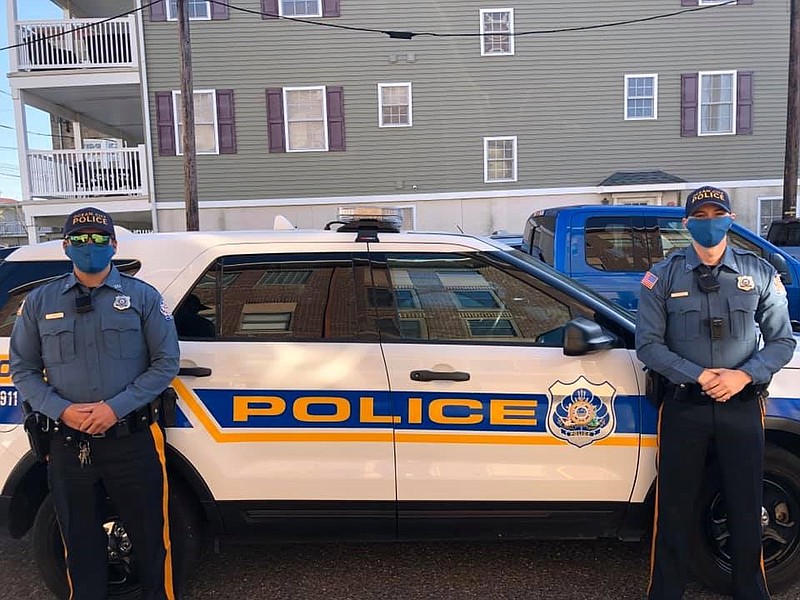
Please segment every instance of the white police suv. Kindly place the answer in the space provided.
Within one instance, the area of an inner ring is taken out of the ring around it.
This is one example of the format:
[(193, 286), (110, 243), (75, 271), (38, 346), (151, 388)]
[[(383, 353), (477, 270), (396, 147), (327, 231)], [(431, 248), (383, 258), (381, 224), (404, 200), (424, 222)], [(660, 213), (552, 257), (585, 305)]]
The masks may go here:
[[(538, 261), (494, 242), (464, 235), (399, 232), (378, 220), (356, 220), (334, 231), (208, 232), (120, 236), (116, 265), (156, 285), (173, 309), (181, 341), (181, 371), (173, 386), (179, 401), (168, 425), (172, 531), (177, 575), (186, 574), (197, 556), (200, 533), (206, 526), (219, 536), (256, 536), (262, 540), (583, 537), (640, 538), (652, 522), (657, 412), (644, 397), (643, 370), (634, 353), (634, 323), (632, 317)], [(21, 401), (8, 375), (8, 339), (18, 306), (28, 291), (70, 268), (58, 242), (16, 249), (0, 265), (0, 487), (0, 518), (14, 537), (32, 530), (32, 543), (43, 579), (58, 594), (65, 593), (63, 551), (47, 489), (45, 467), (32, 459), (21, 423)], [(767, 451), (763, 518), (764, 554), (771, 589), (796, 580), (800, 562), (800, 356), (773, 378), (766, 420)], [(717, 589), (726, 587), (730, 561), (724, 502), (717, 481), (709, 476), (693, 528), (692, 563), (700, 580)], [(136, 552), (112, 509), (108, 515), (110, 598), (137, 596)], [(74, 344), (71, 331), (62, 331), (57, 343)]]

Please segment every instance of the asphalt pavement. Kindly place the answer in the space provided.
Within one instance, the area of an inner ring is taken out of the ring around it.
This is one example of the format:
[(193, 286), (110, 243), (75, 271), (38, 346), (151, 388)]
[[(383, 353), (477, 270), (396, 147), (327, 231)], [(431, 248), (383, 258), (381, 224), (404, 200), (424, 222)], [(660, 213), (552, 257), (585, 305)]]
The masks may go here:
[[(220, 544), (218, 554), (209, 543), (183, 600), (538, 600), (641, 600), (646, 586), (649, 550), (647, 542), (591, 541), (399, 543), (307, 544), (267, 546)], [(45, 600), (51, 597), (39, 580), (32, 558), (28, 539), (16, 540), (0, 535), (0, 598)], [(684, 600), (720, 600), (726, 598), (691, 585)], [(773, 595), (773, 600), (797, 600), (800, 596), (799, 584), (781, 594)]]

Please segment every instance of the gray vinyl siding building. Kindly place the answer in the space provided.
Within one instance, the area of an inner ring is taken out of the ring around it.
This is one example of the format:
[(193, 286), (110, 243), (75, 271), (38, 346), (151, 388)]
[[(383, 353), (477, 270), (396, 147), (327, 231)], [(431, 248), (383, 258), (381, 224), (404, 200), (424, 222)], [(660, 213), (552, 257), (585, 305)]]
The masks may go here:
[[(231, 0), (228, 12), (217, 19), (191, 21), (193, 74), (195, 90), (232, 90), (235, 150), (197, 156), (201, 228), (269, 228), (274, 214), (284, 214), (302, 227), (317, 227), (334, 217), (338, 205), (369, 202), (407, 206), (414, 226), (485, 233), (495, 229), (520, 230), (531, 210), (562, 203), (635, 201), (678, 203), (693, 186), (712, 181), (725, 186), (734, 198), (734, 208), (747, 226), (756, 227), (761, 199), (780, 196), (783, 166), (788, 56), (788, 1), (764, 0), (718, 6), (644, 22), (558, 33), (548, 31), (636, 20), (693, 8), (678, 0), (593, 0), (518, 2), (478, 2), (470, 0), (416, 0), (401, 2), (352, 0), (324, 1), (339, 10), (340, 16), (310, 18), (329, 25), (420, 33), (411, 39), (391, 39), (388, 35), (265, 18), (236, 9), (267, 13), (270, 0)], [(143, 14), (146, 79), (155, 199), (160, 230), (183, 228), (183, 157), (165, 154), (161, 138), (170, 135), (167, 116), (157, 108), (156, 97), (180, 89), (177, 22), (152, 19), (147, 9)], [(267, 90), (307, 86), (341, 87), (344, 125), (343, 151), (271, 152), (271, 138), (279, 135), (268, 127)], [(720, 135), (681, 135), (691, 108), (682, 103), (682, 76), (719, 71), (752, 74), (751, 131)], [(513, 55), (481, 55), (481, 9), (513, 10)], [(411, 126), (379, 127), (378, 84), (411, 84)], [(655, 74), (654, 119), (625, 120), (626, 74)], [(515, 181), (486, 181), (484, 138), (516, 138)], [(656, 183), (599, 185), (613, 174), (658, 171), (673, 176)], [(467, 35), (434, 38), (426, 33)]]

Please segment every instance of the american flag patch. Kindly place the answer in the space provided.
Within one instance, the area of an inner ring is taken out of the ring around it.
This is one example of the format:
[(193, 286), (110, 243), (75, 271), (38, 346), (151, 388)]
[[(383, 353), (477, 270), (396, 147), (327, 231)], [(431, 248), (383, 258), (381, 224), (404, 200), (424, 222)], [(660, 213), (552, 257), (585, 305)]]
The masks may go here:
[(645, 287), (649, 289), (653, 289), (656, 284), (659, 278), (651, 272), (647, 271), (641, 280), (641, 284)]

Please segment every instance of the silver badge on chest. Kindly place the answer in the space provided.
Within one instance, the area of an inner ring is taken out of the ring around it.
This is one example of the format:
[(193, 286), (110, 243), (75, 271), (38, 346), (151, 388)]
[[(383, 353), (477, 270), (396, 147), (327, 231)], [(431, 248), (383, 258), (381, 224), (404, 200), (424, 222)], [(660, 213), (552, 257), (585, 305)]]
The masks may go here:
[(755, 288), (755, 284), (754, 280), (752, 276), (737, 276), (737, 286), (739, 290), (746, 291), (750, 291)]
[(124, 310), (129, 309), (131, 305), (131, 301), (130, 296), (120, 295), (115, 297), (113, 305), (114, 308), (121, 311)]

